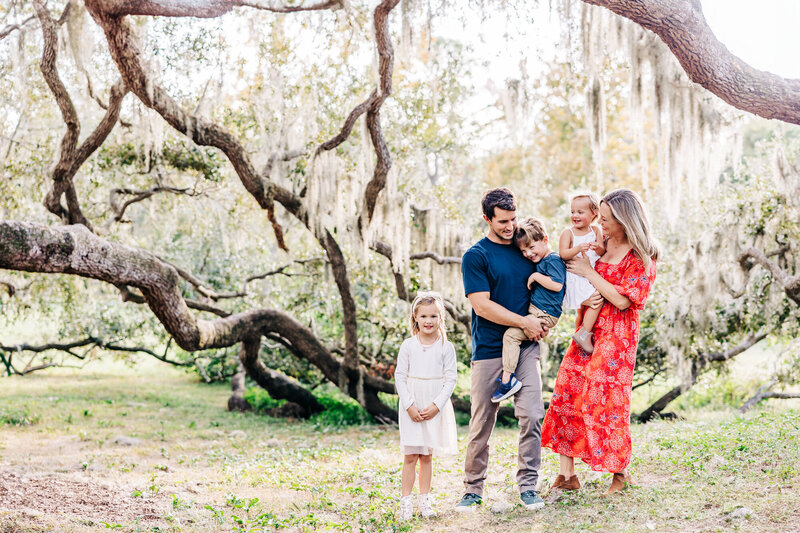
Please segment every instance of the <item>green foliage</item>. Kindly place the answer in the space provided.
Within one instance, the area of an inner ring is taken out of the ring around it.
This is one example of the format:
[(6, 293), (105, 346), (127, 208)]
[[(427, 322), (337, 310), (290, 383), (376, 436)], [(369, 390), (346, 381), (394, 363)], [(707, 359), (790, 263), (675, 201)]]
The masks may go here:
[(266, 390), (260, 387), (248, 387), (244, 393), (244, 398), (256, 412), (263, 412), (280, 406), (284, 404), (286, 400), (276, 400), (272, 398)]
[(758, 386), (758, 380), (750, 380), (743, 382), (734, 379), (722, 369), (714, 375), (703, 376), (704, 379), (676, 401), (673, 405), (679, 409), (708, 409), (739, 408), (752, 394)]
[(112, 171), (129, 167), (133, 167), (147, 171), (147, 164), (152, 168), (160, 163), (178, 171), (187, 172), (197, 175), (208, 181), (217, 182), (220, 178), (220, 162), (218, 152), (207, 148), (199, 147), (183, 140), (169, 140), (163, 144), (159, 153), (148, 153), (146, 147), (141, 145), (135, 145), (131, 142), (116, 144), (106, 143), (99, 149), (94, 161), (100, 171)]
[(29, 414), (26, 408), (13, 408), (0, 406), (0, 425), (19, 426), (26, 426), (35, 424), (39, 422), (41, 418), (39, 414)]
[[(311, 417), (310, 422), (321, 427), (332, 427), (374, 424), (372, 417), (355, 401), (342, 393), (336, 388), (330, 386), (315, 395), (318, 400), (326, 410)], [(263, 413), (271, 409), (277, 408), (284, 404), (286, 400), (275, 400), (263, 389), (259, 387), (250, 387), (244, 392), (244, 397), (252, 407), (254, 411)]]
[(325, 407), (325, 411), (312, 416), (310, 420), (315, 424), (321, 426), (346, 426), (370, 424), (375, 423), (372, 417), (354, 400), (346, 396), (336, 389), (329, 388), (321, 394), (316, 396), (320, 403)]

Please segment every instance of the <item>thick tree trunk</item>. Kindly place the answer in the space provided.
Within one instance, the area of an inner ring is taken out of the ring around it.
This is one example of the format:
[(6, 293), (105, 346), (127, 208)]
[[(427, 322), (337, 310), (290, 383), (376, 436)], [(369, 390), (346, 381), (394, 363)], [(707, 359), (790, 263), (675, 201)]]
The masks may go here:
[(301, 417), (307, 418), (316, 413), (321, 412), (325, 409), (312, 393), (295, 381), (281, 373), (268, 368), (263, 363), (259, 357), (260, 353), (261, 342), (260, 337), (256, 339), (248, 339), (242, 342), (242, 347), (240, 353), (240, 359), (249, 376), (268, 392), (273, 399), (283, 399), (297, 404), (302, 408)]
[(238, 411), (243, 412), (251, 410), (252, 406), (244, 399), (246, 371), (240, 360), (238, 364), (237, 372), (232, 376), (231, 381), (232, 395), (229, 397), (227, 406), (229, 411)]

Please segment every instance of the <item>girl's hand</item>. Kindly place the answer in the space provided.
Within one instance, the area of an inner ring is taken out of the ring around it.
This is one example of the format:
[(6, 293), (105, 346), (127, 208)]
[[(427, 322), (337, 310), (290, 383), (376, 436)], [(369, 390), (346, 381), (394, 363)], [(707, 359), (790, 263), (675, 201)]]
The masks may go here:
[(579, 252), (586, 252), (591, 249), (591, 248), (594, 243), (590, 243), (586, 242), (588, 243), (582, 243), (576, 246), (575, 248), (577, 248)]
[(416, 406), (412, 405), (407, 410), (408, 413), (413, 422), (421, 422), (425, 419), (421, 416), (421, 413), (417, 408)]
[(589, 307), (595, 309), (599, 307), (603, 304), (604, 300), (601, 294), (596, 290), (592, 295), (580, 304), (583, 306)]
[(421, 411), (420, 414), (424, 420), (430, 420), (434, 418), (439, 412), (439, 408), (433, 403)]
[(594, 271), (588, 258), (583, 254), (575, 256), (573, 259), (567, 262), (567, 271), (583, 277), (586, 277), (589, 273)]

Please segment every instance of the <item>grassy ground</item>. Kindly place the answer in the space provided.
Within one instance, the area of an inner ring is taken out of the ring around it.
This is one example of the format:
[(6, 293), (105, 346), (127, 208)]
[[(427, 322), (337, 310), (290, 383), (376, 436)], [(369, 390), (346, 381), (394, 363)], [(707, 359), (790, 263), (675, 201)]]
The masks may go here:
[[(687, 420), (634, 426), (634, 486), (609, 502), (601, 498), (609, 478), (578, 467), (584, 489), (575, 494), (551, 497), (543, 510), (531, 514), (519, 506), (514, 477), (516, 461), (516, 429), (499, 427), (492, 439), (486, 503), (475, 515), (458, 515), (451, 509), (461, 494), (465, 427), (460, 430), (461, 455), (434, 463), (434, 502), (440, 513), (438, 519), (396, 522), (401, 460), (396, 429), (376, 426), (334, 427), (277, 420), (262, 416), (225, 412), (228, 387), (199, 385), (190, 377), (159, 366), (146, 372), (121, 371), (48, 374), (0, 380), (0, 531), (270, 531), (275, 529), (369, 531), (656, 531), (800, 531), (800, 410), (797, 405), (777, 402), (742, 416), (733, 411), (692, 412)], [(547, 487), (557, 472), (557, 458), (546, 450), (540, 478)]]

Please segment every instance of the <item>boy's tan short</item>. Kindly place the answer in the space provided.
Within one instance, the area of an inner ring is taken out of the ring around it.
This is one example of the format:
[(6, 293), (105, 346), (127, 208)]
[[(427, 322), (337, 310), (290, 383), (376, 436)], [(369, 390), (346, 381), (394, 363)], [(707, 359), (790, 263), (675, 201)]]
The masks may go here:
[(553, 327), (558, 323), (559, 318), (548, 314), (532, 304), (528, 308), (528, 316), (532, 315), (545, 321), (545, 325), (548, 329)]
[[(520, 328), (508, 328), (503, 336), (502, 359), (503, 370), (510, 373), (514, 373), (518, 363), (520, 348), (520, 344), (528, 338)], [(545, 327), (550, 328), (554, 327), (559, 319), (548, 314), (531, 304), (529, 307), (527, 316), (531, 316), (542, 319)]]

